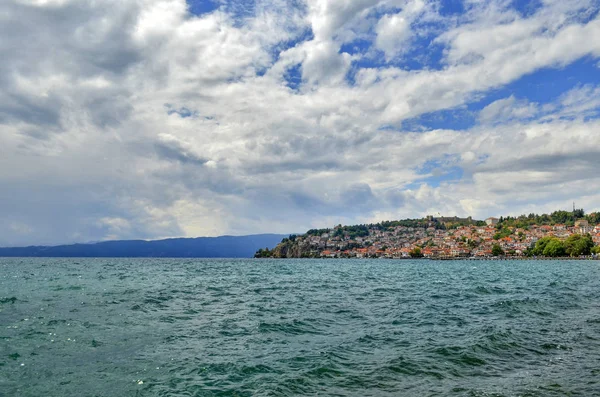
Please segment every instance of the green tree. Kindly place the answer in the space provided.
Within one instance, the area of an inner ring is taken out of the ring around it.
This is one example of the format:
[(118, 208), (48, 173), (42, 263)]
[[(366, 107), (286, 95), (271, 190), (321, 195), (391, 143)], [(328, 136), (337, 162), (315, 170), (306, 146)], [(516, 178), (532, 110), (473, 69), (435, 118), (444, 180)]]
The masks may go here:
[(534, 247), (531, 251), (531, 255), (537, 256), (544, 255), (544, 251), (546, 247), (551, 241), (556, 240), (556, 238), (554, 237), (543, 237), (537, 241)]
[(556, 257), (565, 256), (566, 254), (565, 246), (563, 242), (557, 239), (552, 239), (545, 247), (543, 251), (543, 255), (549, 257)]
[(596, 212), (594, 213), (588, 214), (586, 217), (589, 223), (592, 224), (600, 224), (600, 212)]
[(509, 237), (512, 233), (512, 231), (510, 229), (506, 228), (501, 228), (503, 229), (499, 229), (499, 231), (492, 237), (496, 240), (503, 239), (501, 238)]
[(593, 254), (600, 254), (600, 246), (596, 246), (594, 247), (593, 247), (591, 251), (592, 251)]
[(325, 233), (329, 233), (330, 229), (311, 229), (306, 232), (307, 235), (319, 236)]
[(412, 258), (422, 258), (423, 256), (421, 249), (418, 247), (416, 247), (410, 251), (409, 254)]
[(492, 255), (495, 256), (500, 256), (504, 254), (504, 252), (500, 245), (498, 244), (494, 244), (492, 248)]
[(261, 248), (255, 253), (254, 257), (257, 258), (267, 258), (272, 257), (273, 253), (272, 251), (267, 248), (263, 249)]
[(579, 234), (573, 234), (567, 238), (564, 244), (565, 246), (565, 250), (567, 255), (574, 257), (582, 255), (590, 255), (591, 251), (594, 246), (593, 240), (589, 234), (583, 236)]

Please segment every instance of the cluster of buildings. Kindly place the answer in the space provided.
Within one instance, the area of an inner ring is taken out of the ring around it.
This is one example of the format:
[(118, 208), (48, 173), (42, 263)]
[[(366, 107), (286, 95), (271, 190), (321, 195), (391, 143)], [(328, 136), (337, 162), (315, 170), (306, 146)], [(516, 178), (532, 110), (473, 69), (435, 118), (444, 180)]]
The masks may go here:
[[(373, 257), (396, 258), (408, 258), (417, 247), (425, 258), (463, 257), (491, 257), (494, 245), (499, 245), (506, 256), (521, 256), (541, 238), (549, 236), (565, 239), (574, 234), (590, 234), (595, 244), (600, 246), (600, 225), (591, 225), (585, 220), (578, 220), (572, 227), (563, 224), (549, 225), (532, 225), (527, 228), (508, 227), (503, 229), (504, 233), (500, 233), (497, 227), (498, 219), (489, 217), (483, 226), (470, 225), (444, 230), (431, 223), (420, 227), (395, 226), (382, 229), (376, 225), (370, 226), (368, 236), (351, 238), (350, 233), (344, 233), (343, 227), (338, 226), (319, 235), (305, 235), (296, 237), (295, 243), (304, 251), (315, 257), (353, 257), (362, 258)], [(342, 234), (336, 229), (342, 228)]]

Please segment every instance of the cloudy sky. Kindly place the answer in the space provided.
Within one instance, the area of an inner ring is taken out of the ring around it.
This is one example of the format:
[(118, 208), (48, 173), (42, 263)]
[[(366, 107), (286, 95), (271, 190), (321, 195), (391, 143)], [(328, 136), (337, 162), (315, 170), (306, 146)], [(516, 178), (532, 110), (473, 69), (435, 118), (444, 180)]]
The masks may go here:
[(309, 228), (421, 216), (429, 214), (489, 216), (569, 209), (574, 201), (589, 212), (600, 209), (600, 0), (187, 0), (1, 0), (0, 9), (0, 245), (49, 244), (131, 238), (301, 232)]

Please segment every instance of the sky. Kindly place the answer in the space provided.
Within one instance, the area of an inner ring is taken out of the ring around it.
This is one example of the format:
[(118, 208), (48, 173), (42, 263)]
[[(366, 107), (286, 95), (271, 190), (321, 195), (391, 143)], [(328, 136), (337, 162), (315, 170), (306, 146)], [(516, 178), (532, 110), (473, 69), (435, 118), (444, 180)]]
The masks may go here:
[(0, 246), (71, 243), (106, 240), (302, 232), (310, 228), (436, 215), (485, 217), (569, 209), (574, 204), (590, 213), (600, 207), (600, 0), (243, 0), (2, 0), (0, 8)]

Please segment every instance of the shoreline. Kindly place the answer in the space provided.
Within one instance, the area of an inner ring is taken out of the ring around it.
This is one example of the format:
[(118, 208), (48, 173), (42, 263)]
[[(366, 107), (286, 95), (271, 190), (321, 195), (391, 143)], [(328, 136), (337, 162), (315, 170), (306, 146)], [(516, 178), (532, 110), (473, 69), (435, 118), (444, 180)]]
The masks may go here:
[(593, 256), (585, 257), (504, 257), (436, 257), (423, 257), (419, 258), (403, 257), (398, 258), (390, 257), (332, 257), (325, 256), (323, 257), (295, 258), (277, 258), (273, 257), (267, 258), (252, 258), (255, 259), (272, 259), (276, 260), (283, 259), (309, 259), (313, 260), (318, 259), (357, 259), (361, 260), (361, 259), (406, 260), (420, 260), (443, 261), (457, 261), (461, 260), (466, 261), (502, 261), (519, 260), (523, 261), (532, 260), (543, 260), (547, 261), (558, 260), (571, 261), (575, 260), (580, 261), (600, 261), (600, 256), (592, 257)]
[(448, 261), (455, 260), (470, 260), (474, 261), (489, 260), (572, 260), (589, 261), (593, 261), (600, 260), (600, 257), (468, 257), (464, 258), (456, 257), (448, 257), (446, 258), (425, 258), (432, 260), (444, 260)]

